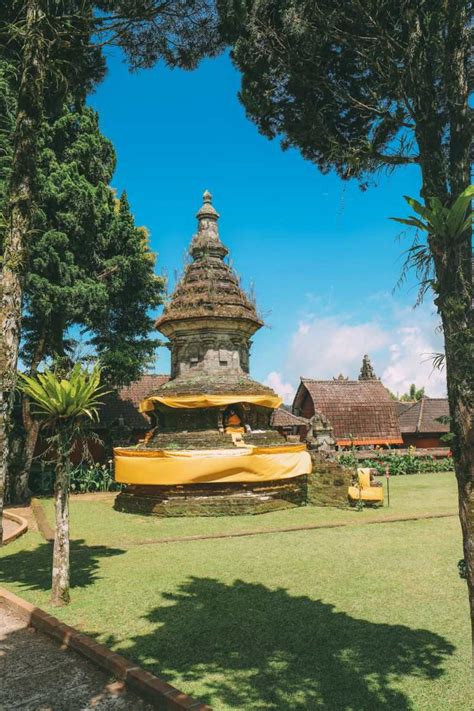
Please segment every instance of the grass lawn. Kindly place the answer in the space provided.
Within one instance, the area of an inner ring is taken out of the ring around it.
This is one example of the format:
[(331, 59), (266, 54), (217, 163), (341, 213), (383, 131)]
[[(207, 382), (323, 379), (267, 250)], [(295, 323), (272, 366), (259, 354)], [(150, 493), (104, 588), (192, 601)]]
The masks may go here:
[[(115, 545), (127, 545), (178, 536), (203, 535), (288, 527), (333, 522), (359, 523), (389, 516), (431, 513), (457, 513), (457, 496), (454, 472), (441, 473), (394, 477), (390, 478), (390, 508), (386, 504), (382, 509), (367, 508), (361, 512), (354, 509), (340, 509), (311, 507), (295, 508), (264, 515), (246, 516), (182, 518), (158, 518), (115, 512), (112, 507), (116, 494), (100, 495), (95, 502), (91, 497), (74, 496), (71, 511), (72, 524), (75, 537), (87, 539), (88, 543), (100, 543), (113, 541)], [(54, 511), (52, 498), (42, 501), (50, 523), (54, 526)], [(95, 525), (90, 525), (92, 519)]]
[[(111, 500), (72, 499), (72, 605), (52, 612), (170, 681), (220, 711), (304, 711), (318, 708), (337, 711), (398, 710), (463, 711), (471, 708), (469, 624), (466, 585), (457, 575), (456, 563), (461, 556), (461, 536), (456, 517), (366, 526), (357, 523), (390, 514), (456, 511), (455, 479), (453, 473), (391, 478), (391, 510), (343, 511), (310, 507), (254, 517), (207, 519), (155, 520), (112, 511)], [(32, 531), (0, 552), (0, 583), (49, 611), (51, 547)], [(354, 526), (228, 539), (181, 542), (157, 545), (142, 542), (170, 536), (295, 525), (348, 519)], [(43, 502), (50, 516), (50, 501)]]

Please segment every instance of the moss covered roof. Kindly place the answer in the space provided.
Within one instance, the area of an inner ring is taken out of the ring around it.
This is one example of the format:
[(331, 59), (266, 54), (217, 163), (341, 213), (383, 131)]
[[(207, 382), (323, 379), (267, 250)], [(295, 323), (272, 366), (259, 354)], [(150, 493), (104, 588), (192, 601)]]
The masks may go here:
[(155, 395), (161, 396), (188, 395), (200, 394), (204, 393), (211, 394), (223, 394), (264, 395), (275, 396), (275, 392), (270, 388), (261, 384), (247, 376), (243, 374), (236, 375), (232, 374), (215, 375), (201, 372), (191, 376), (178, 377), (165, 383), (148, 394), (148, 397)]
[(229, 251), (222, 243), (219, 236), (217, 222), (219, 216), (212, 204), (212, 196), (206, 191), (203, 196), (204, 204), (197, 213), (198, 223), (198, 230), (191, 243), (189, 251), (192, 259), (163, 312), (156, 323), (158, 329), (170, 322), (186, 319), (206, 318), (244, 319), (254, 323), (256, 330), (264, 324), (256, 313), (256, 308), (240, 286), (239, 278), (231, 267), (223, 260)]

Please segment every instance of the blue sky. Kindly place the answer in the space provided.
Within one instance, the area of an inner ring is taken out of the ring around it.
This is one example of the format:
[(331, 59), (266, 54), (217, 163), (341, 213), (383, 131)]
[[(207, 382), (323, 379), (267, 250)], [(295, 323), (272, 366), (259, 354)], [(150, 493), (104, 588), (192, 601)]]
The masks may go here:
[[(428, 354), (442, 350), (432, 303), (412, 311), (417, 291), (413, 280), (392, 295), (403, 264), (402, 252), (409, 244), (409, 238), (398, 241), (399, 228), (387, 217), (406, 213), (402, 194), (417, 195), (420, 187), (416, 168), (403, 168), (388, 176), (380, 176), (371, 189), (362, 193), (356, 183), (343, 182), (333, 174), (323, 175), (294, 150), (283, 152), (279, 144), (260, 135), (237, 99), (240, 79), (227, 56), (203, 62), (195, 72), (171, 71), (160, 66), (131, 75), (118, 54), (110, 54), (108, 75), (89, 101), (99, 111), (101, 131), (113, 141), (117, 154), (117, 169), (112, 183), (118, 191), (126, 189), (137, 223), (150, 229), (152, 247), (158, 254), (157, 271), (168, 273), (170, 290), (177, 272), (182, 270), (184, 255), (195, 228), (195, 215), (204, 189), (210, 189), (220, 216), (220, 234), (231, 253), (232, 263), (247, 287), (254, 285), (258, 304), (268, 326), (255, 336), (251, 364), (253, 377), (274, 385), (289, 401), (300, 376), (328, 378), (341, 372), (355, 378), (364, 352), (370, 353), (377, 373), (395, 391), (401, 392), (412, 380), (427, 387), (428, 394), (444, 395), (444, 375), (433, 371)], [(167, 349), (159, 349), (155, 371), (168, 371)]]

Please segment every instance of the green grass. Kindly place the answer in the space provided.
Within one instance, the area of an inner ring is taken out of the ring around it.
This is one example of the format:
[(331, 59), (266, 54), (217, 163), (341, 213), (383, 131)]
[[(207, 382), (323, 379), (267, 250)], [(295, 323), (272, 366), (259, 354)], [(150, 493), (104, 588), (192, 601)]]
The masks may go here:
[[(52, 613), (87, 632), (220, 711), (305, 711), (318, 708), (337, 711), (398, 710), (462, 711), (471, 708), (468, 605), (465, 583), (458, 577), (456, 564), (462, 553), (458, 520), (453, 518), (264, 535), (255, 537), (170, 543), (165, 545), (135, 545), (142, 539), (257, 527), (273, 528), (348, 517), (355, 522), (388, 514), (454, 511), (456, 496), (453, 474), (403, 477), (391, 480), (392, 504), (389, 510), (344, 511), (309, 508), (240, 519), (154, 520), (113, 512), (110, 503), (76, 499), (72, 503), (72, 605)], [(0, 582), (15, 592), (48, 610), (51, 547), (32, 532), (1, 551)]]
[[(100, 543), (113, 540), (115, 545), (129, 545), (134, 543), (158, 540), (166, 537), (216, 534), (259, 529), (275, 529), (285, 527), (337, 522), (358, 523), (388, 516), (428, 513), (457, 513), (457, 498), (454, 473), (444, 473), (390, 477), (390, 508), (386, 504), (382, 509), (367, 508), (363, 510), (323, 508), (310, 506), (285, 510), (269, 514), (249, 516), (181, 518), (158, 518), (115, 512), (112, 507), (115, 494), (100, 498), (96, 501), (78, 496), (73, 497), (73, 504), (71, 508), (71, 518), (75, 536), (86, 539), (91, 543)], [(52, 499), (44, 499), (43, 503), (50, 523), (54, 525), (54, 512)], [(89, 525), (92, 518), (95, 526)]]

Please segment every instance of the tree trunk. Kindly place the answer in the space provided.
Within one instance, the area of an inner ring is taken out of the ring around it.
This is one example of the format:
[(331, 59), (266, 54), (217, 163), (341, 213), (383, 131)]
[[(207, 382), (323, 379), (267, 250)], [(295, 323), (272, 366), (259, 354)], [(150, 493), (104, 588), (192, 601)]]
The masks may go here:
[[(474, 431), (473, 427), (474, 401), (472, 374), (473, 314), (472, 309), (472, 262), (471, 229), (449, 242), (430, 234), (428, 241), (436, 276), (434, 285), (435, 303), (443, 325), (451, 432), (454, 436), (452, 450), (458, 487), (459, 514), (463, 539), (463, 549), (467, 576), (473, 649), (474, 655)], [(416, 135), (419, 147), (423, 183), (421, 192), (426, 202), (431, 197), (437, 197), (448, 207), (470, 184), (470, 164), (471, 130), (468, 103), (468, 62), (470, 49), (469, 22), (465, 0), (446, 0), (445, 80), (447, 119), (443, 134), (449, 138), (449, 151), (445, 147), (436, 124), (441, 113), (434, 110), (436, 104), (435, 87), (431, 72), (429, 58), (421, 51), (419, 63), (415, 65), (413, 92), (418, 92), (415, 104), (416, 116)], [(423, 50), (426, 43), (422, 37)]]
[(0, 289), (0, 444), (2, 451), (0, 458), (0, 521), (3, 508), (3, 498), (9, 453), (8, 440), (8, 425), (10, 417), (12, 396), (15, 386), (20, 334), (23, 280), (27, 262), (27, 247), (33, 225), (33, 209), (37, 167), (36, 168), (37, 139), (41, 124), (46, 56), (46, 44), (42, 35), (44, 16), (41, 0), (27, 0), (21, 68), (21, 73), (15, 129), (12, 165), (8, 193), (7, 228), (5, 232), (3, 260)]
[(58, 457), (54, 492), (55, 500), (55, 535), (53, 555), (52, 584), (52, 590), (51, 601), (54, 606), (60, 606), (67, 605), (70, 601), (69, 584), (70, 572), (69, 549), (69, 479), (70, 473), (69, 442), (58, 442)]
[[(463, 538), (463, 549), (466, 568), (471, 620), (471, 638), (473, 658), (474, 654), (474, 400), (472, 370), (472, 352), (474, 333), (472, 302), (472, 231), (468, 230), (455, 244), (444, 245), (445, 257), (437, 262), (437, 275), (439, 283), (439, 296), (436, 302), (442, 318), (445, 338), (446, 366), (451, 423), (454, 436), (453, 451), (458, 489), (459, 514)], [(448, 174), (452, 201), (469, 186), (471, 179), (471, 151), (472, 131), (468, 105), (469, 89), (468, 85), (469, 61), (471, 42), (466, 2), (462, 0), (448, 0), (446, 9), (448, 21), (446, 40), (446, 71), (447, 102), (450, 129)]]
[[(16, 479), (14, 483), (14, 503), (23, 503), (29, 500), (31, 496), (31, 492), (28, 485), (29, 477), (38, 438), (40, 427), (40, 422), (28, 416), (26, 422), (24, 417), (25, 431), (25, 438), (23, 444), (23, 450), (21, 462), (21, 467), (16, 475)], [(29, 402), (22, 407), (29, 409)]]
[[(40, 428), (40, 421), (31, 417), (29, 398), (23, 394), (22, 397), (22, 416), (24, 432), (24, 436), (22, 444), (22, 454), (20, 460), (20, 464), (15, 473), (15, 478), (12, 488), (14, 503), (23, 503), (29, 500), (31, 493), (29, 489), (28, 482), (31, 468)], [(43, 331), (39, 338), (32, 358), (27, 373), (31, 376), (36, 375), (38, 367), (44, 356), (46, 337)]]

